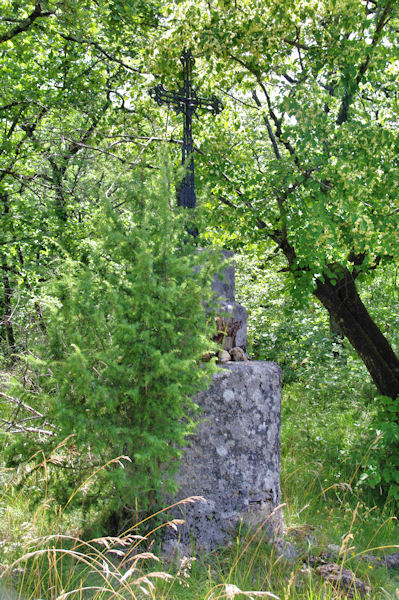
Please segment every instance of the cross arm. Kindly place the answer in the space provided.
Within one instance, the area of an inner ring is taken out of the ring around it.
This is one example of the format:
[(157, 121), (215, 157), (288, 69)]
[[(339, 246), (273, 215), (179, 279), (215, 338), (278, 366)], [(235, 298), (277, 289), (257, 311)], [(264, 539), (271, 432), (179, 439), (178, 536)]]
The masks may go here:
[(189, 102), (190, 107), (194, 110), (200, 109), (209, 111), (214, 115), (219, 114), (223, 110), (224, 106), (222, 102), (214, 95), (210, 98), (193, 97)]
[(159, 105), (165, 104), (170, 105), (174, 105), (179, 108), (183, 108), (186, 102), (184, 97), (178, 93), (169, 91), (161, 84), (159, 84), (149, 90), (149, 94), (157, 103)]

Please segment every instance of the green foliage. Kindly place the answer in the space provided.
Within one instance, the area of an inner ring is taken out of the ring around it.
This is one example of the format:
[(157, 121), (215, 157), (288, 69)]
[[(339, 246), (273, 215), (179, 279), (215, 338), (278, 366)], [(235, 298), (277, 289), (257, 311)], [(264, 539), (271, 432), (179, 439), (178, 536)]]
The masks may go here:
[[(0, 104), (0, 341), (4, 355), (27, 350), (31, 337), (42, 324), (41, 307), (37, 302), (39, 283), (50, 278), (53, 261), (59, 259), (59, 242), (74, 260), (82, 260), (86, 239), (92, 236), (94, 220), (103, 209), (99, 199), (107, 189), (112, 203), (111, 188), (117, 179), (120, 185), (120, 166), (129, 161), (141, 169), (140, 148), (131, 140), (146, 133), (147, 118), (143, 113), (141, 99), (149, 86), (142, 74), (142, 54), (147, 42), (147, 33), (158, 26), (158, 4), (150, 0), (118, 2), (106, 0), (96, 3), (70, 0), (41, 2), (4, 0), (1, 5), (0, 42), (0, 82), (2, 90)], [(6, 321), (16, 343), (11, 345), (3, 326)], [(109, 151), (109, 145), (116, 141), (116, 147)], [(126, 179), (136, 179), (130, 172)]]
[(399, 304), (398, 267), (398, 263), (381, 265), (379, 273), (369, 276), (364, 276), (359, 283), (359, 289), (366, 305), (375, 318), (384, 334), (389, 337), (394, 350), (399, 354)]
[[(62, 476), (58, 483), (58, 499), (65, 502), (73, 489), (77, 487), (90, 466), (105, 464), (116, 456), (125, 456), (132, 464), (113, 465), (101, 472), (96, 487), (83, 492), (86, 504), (104, 504), (104, 511), (117, 510), (126, 505), (132, 509), (137, 501), (140, 509), (146, 509), (160, 491), (169, 492), (174, 488), (171, 473), (177, 464), (186, 435), (194, 430), (197, 407), (190, 398), (207, 383), (212, 366), (202, 367), (200, 363), (202, 352), (209, 350), (210, 329), (206, 323), (212, 317), (205, 315), (205, 305), (212, 307), (210, 284), (218, 253), (199, 252), (185, 230), (186, 214), (170, 210), (170, 182), (164, 168), (155, 189), (139, 188), (126, 197), (124, 210), (120, 214), (107, 205), (104, 218), (99, 222), (97, 237), (88, 243), (86, 264), (68, 259), (58, 263), (53, 280), (46, 286), (47, 302), (46, 316), (48, 348), (41, 351), (40, 374), (35, 383), (43, 390), (40, 396), (46, 419), (55, 425), (55, 432), (48, 441), (53, 445), (72, 435), (60, 459)], [(32, 450), (25, 440), (9, 448), (8, 453), (20, 461)], [(30, 401), (38, 405), (31, 394)]]
[[(281, 259), (271, 255), (272, 260), (262, 262), (256, 255), (250, 256), (236, 255), (238, 298), (248, 309), (248, 322), (249, 350), (256, 359), (275, 360), (282, 366), (284, 382), (282, 410), (283, 431), (282, 438), (282, 468), (285, 473), (298, 468), (297, 455), (309, 465), (308, 471), (301, 476), (311, 484), (317, 472), (322, 486), (327, 486), (327, 482), (338, 486), (342, 481), (357, 486), (365, 501), (381, 505), (387, 498), (397, 503), (395, 495), (397, 489), (398, 423), (397, 401), (382, 397), (376, 398), (372, 384), (368, 381), (365, 367), (352, 351), (349, 344), (333, 334), (322, 308), (313, 302), (301, 307), (294, 303), (287, 289), (287, 273), (281, 271)], [(397, 321), (396, 286), (396, 273), (383, 269), (375, 279), (375, 287), (369, 287), (367, 278), (362, 284), (369, 309), (377, 316), (383, 330), (391, 333), (394, 347), (398, 344), (397, 332), (391, 329)], [(290, 486), (289, 496), (293, 491)]]
[[(215, 197), (214, 210), (221, 214), (233, 210), (242, 229), (234, 218), (234, 233), (265, 239), (286, 226), (289, 242), (296, 250), (297, 284), (305, 296), (311, 291), (313, 282), (331, 263), (350, 264), (350, 252), (371, 254), (362, 267), (366, 271), (380, 253), (387, 254), (395, 249), (397, 174), (397, 105), (396, 98), (398, 63), (397, 40), (393, 29), (382, 17), (384, 9), (391, 25), (398, 20), (397, 4), (383, 1), (369, 11), (363, 3), (344, 0), (338, 3), (309, 1), (304, 8), (302, 2), (245, 2), (245, 7), (227, 2), (211, 6), (199, 0), (178, 3), (165, 7), (165, 11), (180, 15), (161, 41), (156, 57), (173, 61), (178, 51), (170, 41), (172, 35), (181, 36), (207, 58), (202, 64), (205, 79), (218, 86), (226, 104), (225, 110), (204, 140), (204, 149), (212, 154), (212, 166), (207, 171)], [(231, 200), (230, 210), (220, 201), (221, 197)], [(380, 94), (381, 84), (390, 88), (385, 95)], [(218, 138), (218, 149), (208, 139), (214, 136)], [(201, 18), (192, 18), (197, 8)], [(222, 171), (227, 175), (225, 180), (219, 176)], [(246, 214), (246, 221), (241, 221), (242, 212)], [(345, 119), (340, 114), (347, 108)]]
[(240, 302), (248, 309), (248, 328), (249, 350), (255, 359), (276, 361), (283, 369), (285, 382), (297, 380), (304, 368), (310, 364), (320, 367), (329, 363), (333, 350), (339, 351), (330, 335), (326, 314), (319, 305), (312, 300), (305, 306), (298, 306), (289, 294), (289, 275), (281, 272), (284, 264), (281, 258), (272, 254), (269, 261), (258, 256), (256, 250), (252, 253), (236, 255), (237, 273), (237, 295)]
[[(371, 383), (367, 380), (365, 368), (347, 344), (333, 336), (321, 307), (311, 303), (301, 308), (296, 305), (287, 293), (287, 274), (277, 272), (281, 264), (277, 257), (268, 262), (261, 261), (255, 256), (237, 256), (239, 299), (249, 310), (249, 335), (250, 349), (257, 359), (275, 360), (282, 366), (285, 386), (282, 407), (282, 477), (291, 477), (299, 467), (297, 457), (304, 461), (302, 477), (310, 486), (316, 477), (316, 484), (324, 487), (333, 486), (334, 494), (348, 496), (348, 486), (355, 486), (365, 502), (381, 505), (388, 499), (396, 513), (398, 505), (398, 424), (399, 420), (398, 401), (385, 397), (376, 397)], [(384, 269), (375, 279), (375, 286), (370, 288), (368, 278), (362, 284), (369, 309), (377, 316), (383, 330), (391, 333), (394, 347), (399, 343), (395, 325), (397, 321), (396, 288), (396, 273)], [(295, 493), (290, 483), (287, 492), (289, 498)]]
[(365, 483), (374, 488), (379, 488), (383, 490), (389, 499), (396, 505), (396, 509), (399, 510), (399, 398), (395, 399), (388, 397), (378, 397), (376, 400), (376, 413), (370, 425), (371, 435), (375, 440), (371, 448), (368, 460), (360, 479), (361, 484)]

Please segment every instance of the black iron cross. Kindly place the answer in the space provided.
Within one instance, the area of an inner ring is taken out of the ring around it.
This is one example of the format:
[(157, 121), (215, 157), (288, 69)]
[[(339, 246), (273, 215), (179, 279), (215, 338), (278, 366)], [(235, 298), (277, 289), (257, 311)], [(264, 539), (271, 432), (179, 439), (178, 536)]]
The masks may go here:
[(196, 204), (194, 170), (193, 142), (192, 133), (192, 117), (198, 108), (209, 111), (215, 115), (221, 112), (224, 108), (222, 102), (214, 96), (210, 98), (202, 98), (198, 96), (196, 91), (192, 84), (192, 70), (195, 61), (191, 51), (184, 49), (180, 58), (183, 68), (183, 85), (175, 92), (168, 91), (161, 83), (149, 90), (150, 96), (160, 105), (165, 104), (172, 107), (177, 114), (183, 113), (184, 119), (182, 153), (182, 163), (185, 168), (185, 174), (178, 195), (178, 204), (184, 207), (194, 208)]

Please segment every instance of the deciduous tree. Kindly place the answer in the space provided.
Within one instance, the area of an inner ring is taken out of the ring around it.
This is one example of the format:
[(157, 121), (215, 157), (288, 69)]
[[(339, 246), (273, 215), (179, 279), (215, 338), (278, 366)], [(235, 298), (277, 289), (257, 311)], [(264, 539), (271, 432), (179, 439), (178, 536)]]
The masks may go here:
[(262, 253), (266, 242), (274, 244), (284, 254), (296, 294), (305, 296), (311, 292), (324, 305), (365, 364), (380, 394), (396, 398), (399, 394), (399, 360), (386, 337), (375, 322), (359, 296), (357, 281), (366, 274), (370, 278), (381, 263), (398, 260), (398, 235), (399, 144), (397, 135), (399, 51), (398, 36), (398, 4), (392, 0), (288, 1), (255, 2), (238, 0), (221, 2), (180, 2), (168, 8), (170, 26), (174, 28), (174, 37), (169, 33), (163, 44), (163, 55), (171, 60), (175, 51), (169, 39), (181, 39), (207, 60), (202, 65), (209, 81), (224, 91), (227, 110), (213, 132), (219, 144), (218, 152), (205, 144), (199, 149), (205, 154), (212, 177), (214, 224), (230, 231), (236, 239), (256, 241)]

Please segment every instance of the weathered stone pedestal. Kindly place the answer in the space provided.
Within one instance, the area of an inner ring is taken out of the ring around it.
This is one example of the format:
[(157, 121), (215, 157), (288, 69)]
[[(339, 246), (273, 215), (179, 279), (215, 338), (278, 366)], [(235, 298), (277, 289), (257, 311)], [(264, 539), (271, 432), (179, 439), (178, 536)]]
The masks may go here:
[(184, 519), (186, 523), (176, 532), (169, 530), (164, 545), (165, 552), (169, 554), (178, 547), (180, 555), (191, 551), (192, 546), (198, 550), (210, 550), (227, 543), (241, 519), (253, 527), (264, 522), (271, 535), (281, 533), (282, 519), (280, 510), (274, 511), (280, 502), (280, 434), (281, 370), (275, 363), (256, 361), (227, 363), (214, 378), (213, 384), (208, 390), (197, 395), (195, 400), (202, 408), (201, 423), (185, 451), (177, 479), (179, 487), (178, 500), (193, 496), (202, 496), (207, 500), (182, 505), (173, 510), (173, 516)]

